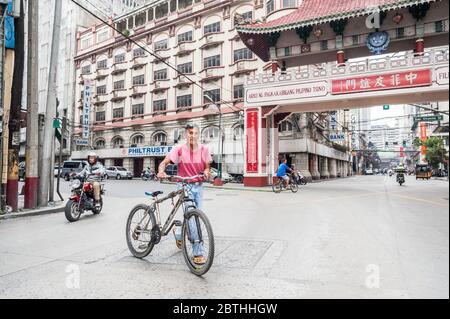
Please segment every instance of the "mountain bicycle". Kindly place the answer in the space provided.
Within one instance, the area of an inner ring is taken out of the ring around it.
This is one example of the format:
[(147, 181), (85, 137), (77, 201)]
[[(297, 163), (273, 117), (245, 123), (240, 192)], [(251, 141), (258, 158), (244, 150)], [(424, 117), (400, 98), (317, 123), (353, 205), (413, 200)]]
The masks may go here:
[[(145, 193), (154, 202), (149, 205), (142, 204), (135, 207), (130, 213), (126, 227), (126, 236), (128, 248), (135, 258), (143, 259), (148, 256), (156, 245), (160, 243), (162, 238), (168, 235), (174, 227), (182, 227), (182, 239), (181, 248), (183, 252), (184, 259), (190, 271), (197, 276), (202, 276), (206, 274), (212, 266), (214, 260), (215, 246), (213, 231), (210, 222), (205, 213), (200, 210), (196, 207), (195, 201), (190, 198), (189, 193), (195, 183), (192, 183), (192, 181), (204, 178), (203, 174), (186, 178), (174, 176), (169, 179), (179, 182), (179, 189), (169, 194), (163, 198), (158, 198), (165, 193), (161, 191)], [(170, 200), (172, 201), (173, 208), (164, 225), (162, 227), (160, 211), (160, 204)], [(194, 245), (199, 245), (203, 255), (205, 262), (204, 264), (197, 264), (195, 260), (197, 256), (193, 255)], [(183, 212), (183, 222), (174, 219), (180, 207)]]

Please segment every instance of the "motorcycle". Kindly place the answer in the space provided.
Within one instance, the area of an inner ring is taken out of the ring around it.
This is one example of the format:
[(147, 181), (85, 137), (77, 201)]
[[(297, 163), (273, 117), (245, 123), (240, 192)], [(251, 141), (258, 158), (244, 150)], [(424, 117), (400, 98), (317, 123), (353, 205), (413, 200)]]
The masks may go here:
[(305, 176), (304, 176), (300, 174), (298, 174), (294, 179), (294, 181), (296, 184), (300, 186), (304, 186), (308, 184), (308, 182)]
[(401, 187), (405, 182), (405, 175), (406, 174), (401, 173), (397, 174), (397, 181), (400, 185)]
[(70, 222), (75, 222), (79, 220), (82, 214), (83, 214), (87, 211), (92, 211), (93, 215), (97, 215), (101, 213), (103, 206), (103, 198), (102, 198), (105, 193), (104, 184), (101, 184), (101, 195), (100, 206), (96, 208), (94, 197), (94, 192), (93, 185), (87, 181), (87, 179), (83, 177), (73, 177), (73, 181), (71, 187), (72, 195), (66, 205), (65, 209), (65, 213), (66, 219)]
[(159, 180), (156, 174), (154, 173), (150, 173), (146, 171), (144, 171), (143, 173), (142, 171), (141, 177), (143, 181), (157, 181), (155, 182), (159, 181)]

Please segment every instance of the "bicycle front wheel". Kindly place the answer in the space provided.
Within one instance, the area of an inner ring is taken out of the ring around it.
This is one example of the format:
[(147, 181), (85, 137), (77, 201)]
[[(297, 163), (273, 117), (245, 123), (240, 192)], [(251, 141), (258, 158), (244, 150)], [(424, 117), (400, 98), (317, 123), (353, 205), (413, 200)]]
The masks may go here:
[(299, 187), (298, 184), (294, 183), (293, 182), (290, 186), (292, 193), (297, 193), (299, 191)]
[(197, 276), (203, 276), (209, 271), (213, 264), (215, 251), (215, 244), (213, 231), (209, 220), (203, 212), (197, 209), (187, 212), (183, 227), (183, 241), (182, 245), (184, 258), (187, 265), (190, 271)]

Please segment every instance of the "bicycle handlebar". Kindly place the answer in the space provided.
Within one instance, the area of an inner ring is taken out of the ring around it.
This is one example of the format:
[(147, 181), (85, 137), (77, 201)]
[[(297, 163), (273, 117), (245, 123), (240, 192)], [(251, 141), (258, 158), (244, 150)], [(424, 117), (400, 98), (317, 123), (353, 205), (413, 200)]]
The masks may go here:
[(188, 183), (186, 182), (191, 181), (197, 179), (204, 179), (205, 177), (205, 175), (203, 174), (199, 174), (199, 175), (188, 177), (174, 176), (167, 178), (170, 179), (174, 179), (178, 180), (183, 183)]

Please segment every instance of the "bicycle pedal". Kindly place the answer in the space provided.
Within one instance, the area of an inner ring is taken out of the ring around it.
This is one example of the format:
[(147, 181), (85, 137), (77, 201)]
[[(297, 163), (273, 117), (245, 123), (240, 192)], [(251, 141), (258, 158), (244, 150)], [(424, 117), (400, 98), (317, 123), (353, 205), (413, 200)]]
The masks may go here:
[(184, 224), (180, 221), (176, 220), (175, 222), (174, 220), (174, 226), (178, 227), (182, 227), (183, 225)]

